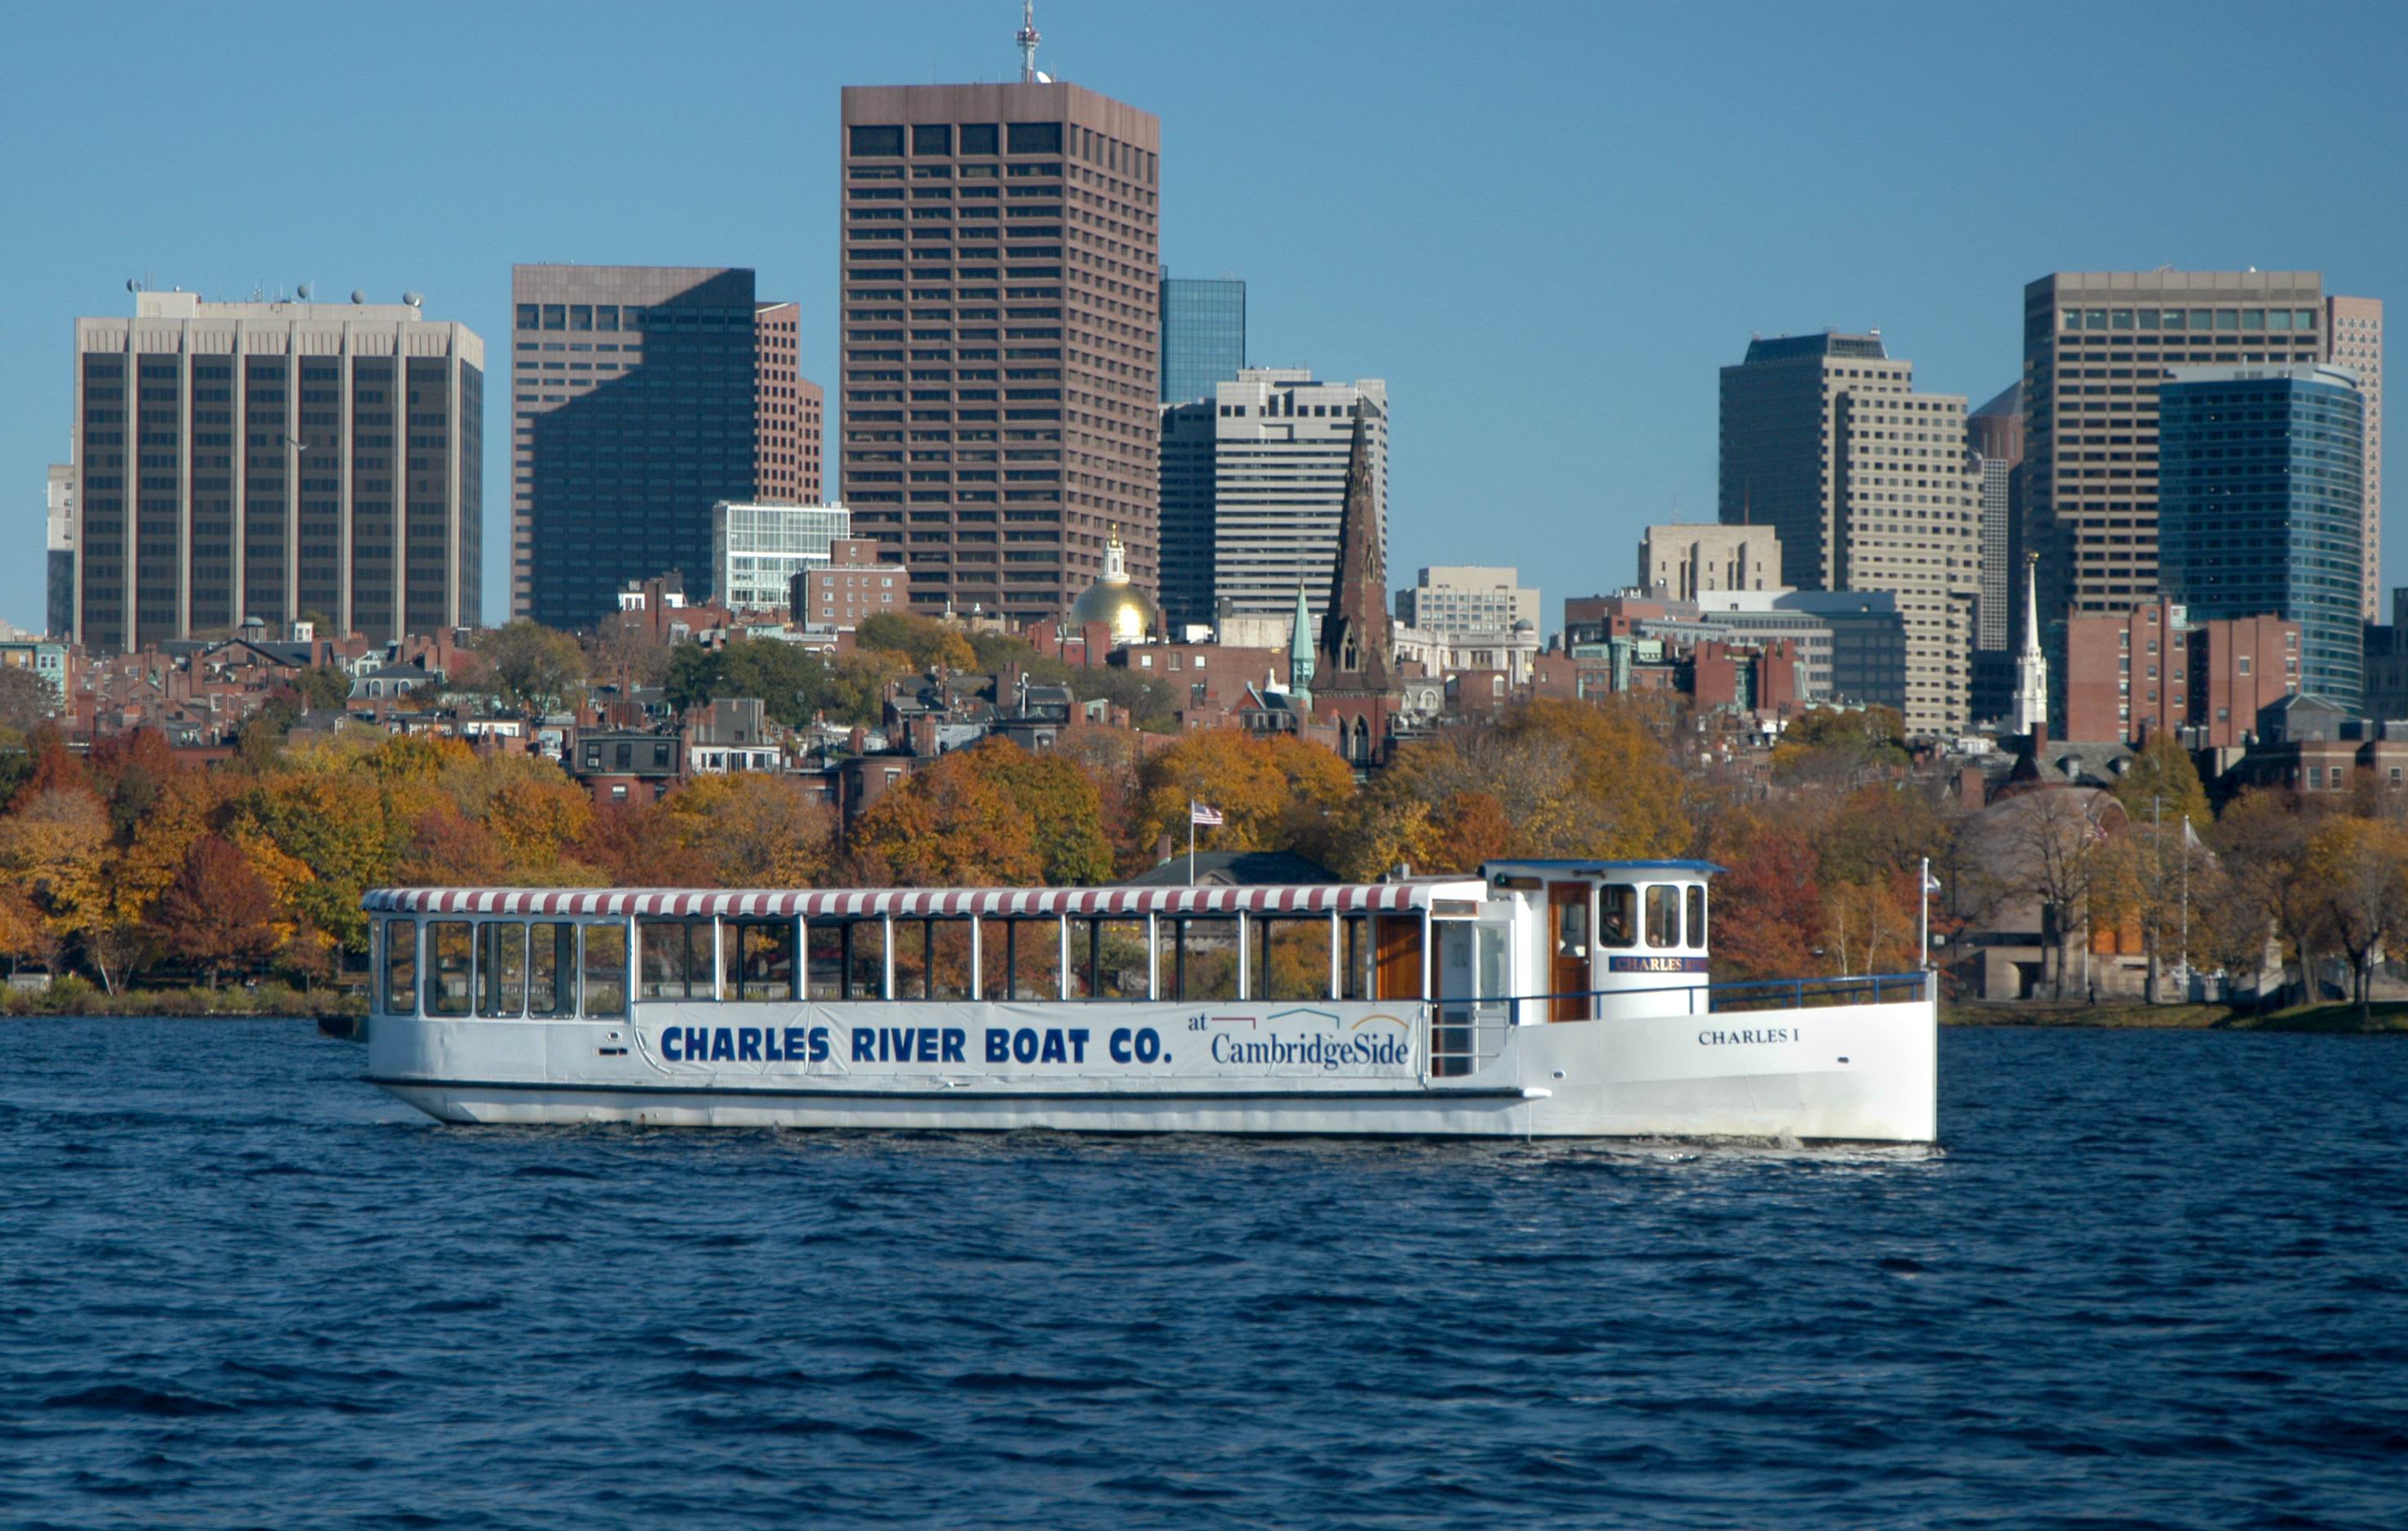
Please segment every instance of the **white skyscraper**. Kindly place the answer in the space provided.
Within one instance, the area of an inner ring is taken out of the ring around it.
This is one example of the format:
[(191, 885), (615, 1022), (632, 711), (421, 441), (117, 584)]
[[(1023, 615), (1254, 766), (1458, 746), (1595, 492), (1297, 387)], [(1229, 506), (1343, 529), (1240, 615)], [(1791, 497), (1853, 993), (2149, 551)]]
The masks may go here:
[(1215, 608), (1236, 616), (1285, 616), (1301, 586), (1318, 622), (1337, 557), (1354, 419), (1358, 404), (1368, 410), (1367, 446), (1375, 470), (1373, 486), (1383, 539), (1386, 509), (1387, 402), (1383, 381), (1320, 382), (1306, 369), (1250, 368), (1215, 389), (1211, 522)]

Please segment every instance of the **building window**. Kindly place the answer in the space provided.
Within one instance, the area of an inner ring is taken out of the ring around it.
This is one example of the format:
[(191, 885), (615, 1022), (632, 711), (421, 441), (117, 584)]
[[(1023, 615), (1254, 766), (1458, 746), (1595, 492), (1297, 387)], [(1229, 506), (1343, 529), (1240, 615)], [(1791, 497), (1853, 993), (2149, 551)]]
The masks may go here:
[(903, 151), (903, 128), (899, 125), (876, 126), (856, 124), (849, 129), (849, 152), (855, 156), (900, 156)]
[(1009, 152), (1015, 154), (1056, 154), (1061, 152), (1062, 137), (1061, 124), (1057, 122), (1039, 122), (1035, 123), (1013, 123), (1007, 125)]
[(2243, 655), (2237, 657), (2237, 675), (2243, 677), (2250, 676), (2252, 672), (2250, 656)]
[(946, 123), (916, 124), (911, 128), (911, 150), (914, 155), (950, 155), (953, 151), (953, 126)]

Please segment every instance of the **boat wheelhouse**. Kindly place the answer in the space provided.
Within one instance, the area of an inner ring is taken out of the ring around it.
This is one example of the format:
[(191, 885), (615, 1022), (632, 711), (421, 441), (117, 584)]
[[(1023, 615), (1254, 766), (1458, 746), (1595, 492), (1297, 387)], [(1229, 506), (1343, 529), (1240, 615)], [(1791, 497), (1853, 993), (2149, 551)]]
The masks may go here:
[(1928, 973), (1717, 986), (1708, 978), (1711, 864), (1683, 861), (1494, 861), (1477, 877), (1303, 886), (703, 891), (654, 890), (394, 889), (367, 894), (375, 978), (369, 1079), (445, 1121), (1485, 1136), (1645, 1136), (1928, 1141), (1936, 1134), (1935, 1009)]

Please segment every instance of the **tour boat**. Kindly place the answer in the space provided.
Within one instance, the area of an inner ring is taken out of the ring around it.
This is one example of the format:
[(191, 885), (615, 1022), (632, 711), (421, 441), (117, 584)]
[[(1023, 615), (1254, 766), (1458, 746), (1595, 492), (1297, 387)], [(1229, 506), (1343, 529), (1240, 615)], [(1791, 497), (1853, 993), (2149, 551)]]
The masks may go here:
[(368, 1080), (443, 1122), (1527, 1138), (1644, 1138), (1929, 1142), (1936, 1138), (1936, 1003), (1929, 972), (1713, 985), (1709, 979), (1709, 881), (1720, 868), (1696, 861), (1495, 861), (1477, 876), (1304, 886), (702, 891), (417, 888), (367, 893), (374, 970)]

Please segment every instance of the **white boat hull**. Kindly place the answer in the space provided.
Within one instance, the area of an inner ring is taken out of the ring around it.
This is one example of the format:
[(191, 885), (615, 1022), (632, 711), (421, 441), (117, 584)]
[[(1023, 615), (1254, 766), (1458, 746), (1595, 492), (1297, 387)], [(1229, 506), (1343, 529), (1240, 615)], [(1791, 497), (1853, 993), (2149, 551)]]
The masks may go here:
[(1936, 1011), (1929, 1001), (1622, 1018), (1508, 1027), (1492, 1057), (1468, 1075), (1430, 1077), (1428, 1013), (1413, 1004), (1192, 1007), (1170, 1004), (1017, 1007), (1006, 1004), (641, 1005), (635, 1023), (377, 1016), (370, 1028), (370, 1080), (440, 1121), (468, 1123), (619, 1123), (707, 1126), (1498, 1138), (1652, 1138), (1910, 1142), (1936, 1141)]

